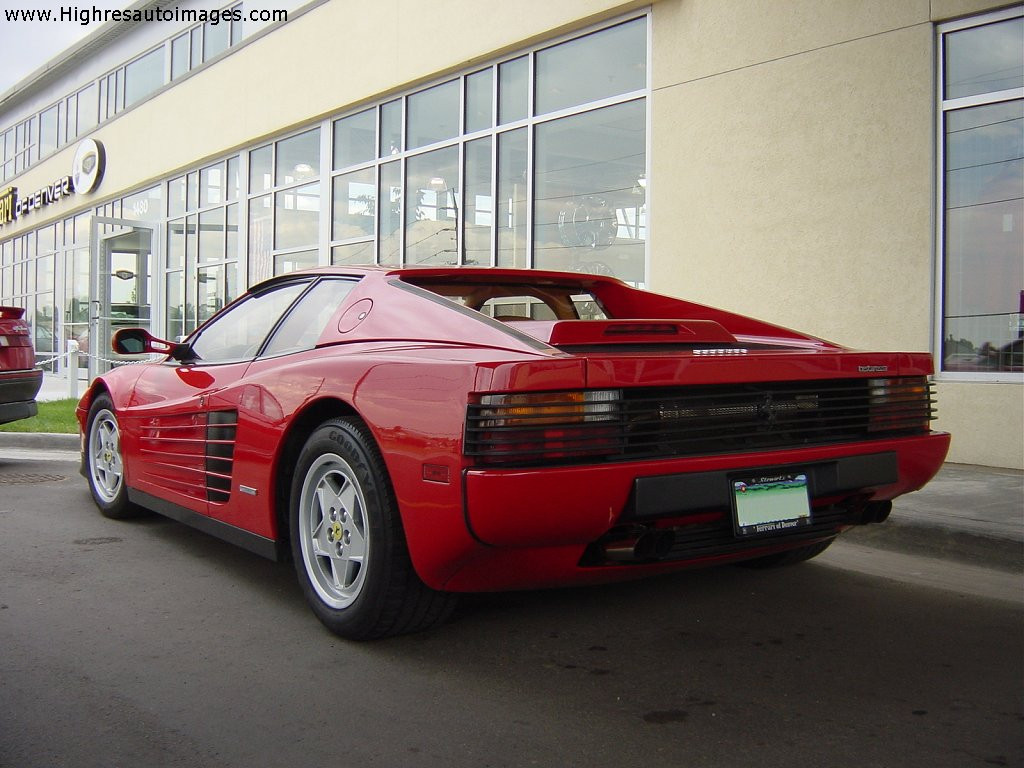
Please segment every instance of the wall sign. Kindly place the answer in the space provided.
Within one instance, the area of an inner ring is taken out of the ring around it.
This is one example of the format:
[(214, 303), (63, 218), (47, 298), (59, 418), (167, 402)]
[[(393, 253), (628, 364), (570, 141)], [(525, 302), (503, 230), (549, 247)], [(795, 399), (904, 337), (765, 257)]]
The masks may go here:
[(89, 194), (100, 184), (105, 168), (105, 151), (101, 142), (91, 139), (87, 139), (80, 143), (75, 155), (71, 174), (60, 177), (51, 184), (25, 196), (19, 196), (17, 188), (12, 186), (0, 193), (0, 228), (13, 222), (22, 216), (66, 198), (73, 194)]

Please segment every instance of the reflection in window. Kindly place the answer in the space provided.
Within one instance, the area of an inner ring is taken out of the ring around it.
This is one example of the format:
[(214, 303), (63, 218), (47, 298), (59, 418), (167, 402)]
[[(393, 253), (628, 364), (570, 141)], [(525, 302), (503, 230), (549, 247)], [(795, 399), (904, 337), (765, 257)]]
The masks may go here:
[(521, 128), (498, 135), (497, 220), (498, 235), (496, 264), (501, 267), (524, 268), (529, 266), (527, 259), (527, 128)]
[(268, 191), (272, 185), (271, 173), (272, 161), (272, 147), (268, 145), (251, 151), (249, 157), (249, 190), (252, 193)]
[(279, 185), (284, 184), (289, 184), (315, 178), (319, 175), (320, 139), (320, 132), (318, 128), (278, 142), (277, 147), (275, 183)]
[(407, 130), (407, 149), (413, 149), (456, 137), (459, 131), (459, 81), (455, 80), (412, 94), (408, 99)]
[(39, 151), (40, 158), (46, 157), (57, 149), (58, 141), (58, 136), (57, 107), (55, 106), (41, 113), (40, 120), (40, 128)]
[(204, 207), (224, 202), (224, 175), (223, 164), (218, 164), (200, 170), (199, 183), (199, 206)]
[(457, 236), (458, 206), (458, 148), (453, 146), (412, 157), (407, 161), (406, 180), (406, 219), (405, 264), (458, 264)]
[(274, 261), (275, 267), (275, 274), (284, 274), (300, 270), (313, 268), (318, 266), (318, 252), (314, 249), (275, 255)]
[(379, 157), (385, 157), (399, 153), (402, 148), (401, 144), (402, 128), (402, 105), (401, 100), (395, 100), (382, 105), (380, 109), (380, 120), (381, 124), (379, 153)]
[(201, 362), (213, 363), (252, 359), (265, 339), (282, 314), (307, 285), (306, 283), (292, 283), (247, 299), (237, 305), (215, 322), (205, 328), (193, 342), (193, 350)]
[(1024, 309), (1024, 242), (1020, 229), (1024, 220), (1024, 99), (946, 112), (945, 136), (945, 228), (944, 363), (946, 370), (1024, 370), (1021, 354), (1022, 313)]
[(370, 109), (334, 122), (333, 168), (338, 169), (370, 161), (375, 157), (376, 135), (376, 109)]
[(272, 249), (273, 237), (273, 214), (270, 195), (265, 195), (250, 200), (249, 205), (248, 257), (249, 269), (249, 284), (254, 284), (273, 275)]
[(275, 198), (274, 249), (286, 249), (307, 246), (315, 246), (318, 241), (319, 213), (320, 209), (320, 193), (319, 184), (315, 183), (293, 189), (277, 192)]
[(99, 116), (98, 87), (94, 84), (80, 91), (77, 100), (77, 135), (83, 134), (97, 125)]
[(215, 24), (208, 22), (203, 27), (203, 61), (207, 61), (227, 49), (230, 43), (230, 23), (226, 22), (219, 22)]
[(125, 69), (125, 99), (124, 106), (128, 107), (140, 101), (163, 85), (165, 48), (161, 47), (127, 65)]
[(401, 186), (401, 165), (397, 161), (380, 165), (379, 191), (378, 196), (379, 256), (381, 265), (398, 266), (400, 259), (401, 205), (402, 201)]
[(628, 281), (641, 282), (644, 274), (645, 229), (635, 225), (645, 214), (645, 188), (640, 184), (646, 166), (645, 103), (639, 100), (564, 118), (539, 125), (536, 130), (535, 151), (534, 266), (545, 269), (571, 270), (613, 275)]
[(946, 78), (944, 91), (946, 99), (951, 99), (1024, 87), (1024, 16), (1013, 19), (971, 28), (947, 34), (944, 39), (945, 45)]
[(525, 56), (499, 64), (499, 101), (498, 106), (499, 124), (504, 124), (527, 118), (528, 107), (528, 87), (529, 71), (528, 60)]
[(340, 240), (373, 235), (377, 204), (375, 175), (373, 167), (335, 177), (333, 181), (333, 211), (332, 240)]
[(225, 305), (224, 298), (225, 291), (224, 282), (224, 265), (216, 265), (199, 269), (197, 275), (197, 320), (199, 324), (204, 323)]
[(225, 208), (216, 208), (212, 210), (205, 211), (199, 215), (199, 263), (205, 263), (224, 260), (225, 246)]
[(331, 249), (331, 265), (362, 265), (374, 263), (374, 241), (366, 241), (335, 246)]
[(494, 208), (491, 188), (492, 176), (491, 168), (492, 146), (492, 139), (487, 137), (467, 143), (465, 151), (465, 186), (463, 219), (464, 241), (462, 253), (465, 264), (476, 265), (490, 265), (491, 238)]
[(339, 280), (322, 280), (311, 289), (288, 314), (276, 331), (263, 351), (262, 356), (271, 356), (297, 352), (314, 348), (329, 321), (354, 286), (354, 282)]
[(537, 52), (536, 59), (536, 76), (537, 80), (535, 113), (539, 115), (621, 94), (643, 89), (646, 85), (646, 25), (644, 19), (639, 19)]
[(492, 116), (493, 102), (493, 74), (491, 68), (466, 76), (465, 132), (470, 133), (491, 128), (493, 124)]

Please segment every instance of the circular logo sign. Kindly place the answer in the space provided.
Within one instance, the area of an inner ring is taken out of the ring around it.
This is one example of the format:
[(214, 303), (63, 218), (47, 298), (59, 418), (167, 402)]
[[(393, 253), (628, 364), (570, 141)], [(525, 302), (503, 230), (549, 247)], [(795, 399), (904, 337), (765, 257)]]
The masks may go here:
[(91, 139), (86, 139), (80, 143), (76, 152), (72, 169), (72, 179), (75, 192), (79, 194), (86, 194), (94, 190), (98, 185), (102, 178), (105, 166), (105, 151), (101, 142)]

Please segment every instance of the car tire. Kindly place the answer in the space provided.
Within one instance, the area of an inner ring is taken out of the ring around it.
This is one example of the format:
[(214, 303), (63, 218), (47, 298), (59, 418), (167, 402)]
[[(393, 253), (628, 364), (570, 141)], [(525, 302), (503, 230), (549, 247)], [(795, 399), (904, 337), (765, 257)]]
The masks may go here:
[(127, 519), (144, 513), (143, 509), (129, 501), (124, 478), (124, 462), (120, 444), (120, 429), (114, 406), (108, 394), (101, 394), (93, 399), (87, 421), (85, 456), (86, 474), (94, 501), (104, 516), (114, 519)]
[(326, 421), (308, 437), (296, 464), (290, 504), (290, 536), (294, 564), (304, 594), (317, 618), (335, 634), (350, 639), (361, 640), (420, 631), (444, 621), (454, 607), (456, 596), (427, 588), (416, 574), (409, 556), (395, 496), (379, 451), (365, 426), (354, 419), (339, 418)]
[(794, 549), (741, 562), (740, 565), (751, 568), (773, 568), (791, 566), (812, 559), (826, 550), (834, 542), (833, 538)]

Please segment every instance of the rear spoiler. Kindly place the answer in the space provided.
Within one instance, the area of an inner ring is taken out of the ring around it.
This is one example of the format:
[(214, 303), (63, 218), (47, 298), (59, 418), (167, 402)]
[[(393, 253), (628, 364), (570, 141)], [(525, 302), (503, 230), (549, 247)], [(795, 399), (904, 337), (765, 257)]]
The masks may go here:
[(652, 343), (689, 344), (738, 344), (737, 339), (719, 323), (708, 320), (663, 320), (625, 319), (616, 320), (512, 321), (509, 325), (553, 346), (563, 346)]
[(22, 318), (26, 312), (25, 308), (20, 307), (0, 306), (0, 320), (14, 320)]

